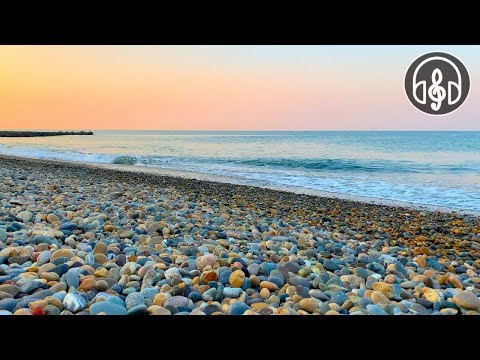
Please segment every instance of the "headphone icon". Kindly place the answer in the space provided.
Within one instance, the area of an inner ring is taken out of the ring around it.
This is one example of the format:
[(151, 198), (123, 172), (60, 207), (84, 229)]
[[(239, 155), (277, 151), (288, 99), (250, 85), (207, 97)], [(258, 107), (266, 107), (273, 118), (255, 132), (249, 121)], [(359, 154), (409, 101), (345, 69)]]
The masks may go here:
[[(454, 105), (459, 101), (462, 95), (462, 79), (460, 71), (456, 65), (451, 60), (441, 56), (435, 56), (423, 60), (416, 68), (413, 75), (413, 98), (420, 104), (426, 104), (427, 100), (427, 93), (426, 80), (424, 80), (417, 82), (417, 75), (422, 66), (431, 61), (438, 60), (446, 62), (453, 67), (457, 75), (458, 82), (452, 81), (448, 81), (447, 101), (449, 105)], [(433, 94), (438, 90), (446, 91), (443, 87), (439, 86), (439, 82), (435, 82), (435, 77), (442, 79), (441, 69), (436, 68), (432, 74), (432, 82), (434, 83), (429, 90), (429, 98), (433, 101), (438, 103), (439, 99), (432, 97), (431, 91), (433, 88)], [(455, 99), (452, 99), (452, 91), (454, 86), (457, 90), (457, 95)], [(417, 90), (420, 86), (422, 93), (421, 99), (417, 95)], [(439, 103), (437, 108), (435, 108), (432, 103), (432, 107), (436, 112), (440, 107)]]

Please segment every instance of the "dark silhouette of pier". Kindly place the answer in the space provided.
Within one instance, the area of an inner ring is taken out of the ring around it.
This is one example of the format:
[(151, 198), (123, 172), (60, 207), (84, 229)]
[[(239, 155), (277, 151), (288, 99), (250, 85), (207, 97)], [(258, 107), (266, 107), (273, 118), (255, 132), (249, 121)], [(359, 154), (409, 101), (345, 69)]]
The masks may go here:
[(93, 135), (93, 131), (0, 131), (0, 137), (34, 137), (53, 136), (76, 135)]

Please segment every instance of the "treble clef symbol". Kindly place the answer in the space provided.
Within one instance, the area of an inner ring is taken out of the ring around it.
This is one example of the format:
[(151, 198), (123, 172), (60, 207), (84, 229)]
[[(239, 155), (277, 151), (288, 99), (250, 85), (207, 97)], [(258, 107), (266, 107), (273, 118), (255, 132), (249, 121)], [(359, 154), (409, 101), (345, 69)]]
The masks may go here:
[(440, 109), (442, 103), (446, 96), (446, 92), (445, 88), (439, 85), (442, 81), (443, 77), (442, 73), (440, 69), (436, 68), (432, 73), (432, 84), (428, 90), (428, 94), (432, 102), (431, 106), (432, 110), (437, 111)]

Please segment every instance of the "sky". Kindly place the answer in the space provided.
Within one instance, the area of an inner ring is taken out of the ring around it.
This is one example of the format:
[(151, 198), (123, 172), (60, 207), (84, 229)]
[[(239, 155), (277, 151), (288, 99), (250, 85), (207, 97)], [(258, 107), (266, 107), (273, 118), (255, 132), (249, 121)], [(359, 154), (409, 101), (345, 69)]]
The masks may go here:
[[(480, 86), (480, 46), (258, 46), (0, 46), (0, 129), (66, 129), (99, 130), (103, 129), (190, 130), (480, 130)], [(419, 56), (432, 51), (447, 52), (460, 59), (468, 69), (471, 80), (470, 92), (464, 104), (454, 112), (443, 116), (434, 116), (422, 113), (409, 102), (404, 91), (404, 76), (409, 65)]]

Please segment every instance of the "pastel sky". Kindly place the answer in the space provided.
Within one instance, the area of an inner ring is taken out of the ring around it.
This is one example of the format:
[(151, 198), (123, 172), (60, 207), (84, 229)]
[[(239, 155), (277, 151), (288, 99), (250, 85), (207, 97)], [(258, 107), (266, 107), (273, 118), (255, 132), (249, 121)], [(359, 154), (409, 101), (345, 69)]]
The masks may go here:
[[(480, 46), (341, 46), (0, 46), (0, 129), (147, 129), (170, 130), (480, 130)], [(443, 116), (434, 116), (423, 114), (409, 103), (403, 88), (404, 75), (411, 62), (420, 55), (432, 51), (448, 52), (462, 60), (469, 71), (471, 79), (471, 91), (466, 101), (456, 112)]]

